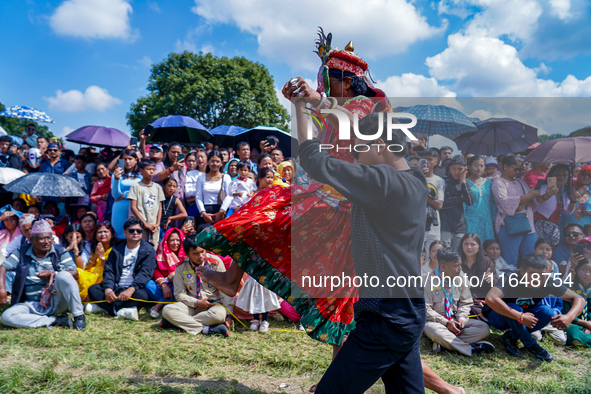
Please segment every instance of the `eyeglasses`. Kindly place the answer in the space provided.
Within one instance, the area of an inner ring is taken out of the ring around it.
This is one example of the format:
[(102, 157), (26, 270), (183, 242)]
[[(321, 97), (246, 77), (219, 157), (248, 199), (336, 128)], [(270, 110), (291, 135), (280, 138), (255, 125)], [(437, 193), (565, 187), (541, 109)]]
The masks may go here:
[(25, 129), (28, 131), (36, 131), (36, 128), (28, 127)]
[(582, 233), (580, 232), (567, 232), (566, 231), (565, 236), (570, 237), (576, 237), (582, 235)]
[(56, 149), (52, 148), (53, 149), (47, 149), (47, 152), (57, 152), (60, 150)]
[(135, 229), (127, 229), (126, 231), (130, 233), (131, 234), (139, 234), (143, 232), (143, 230), (141, 229), (137, 229), (133, 228)]

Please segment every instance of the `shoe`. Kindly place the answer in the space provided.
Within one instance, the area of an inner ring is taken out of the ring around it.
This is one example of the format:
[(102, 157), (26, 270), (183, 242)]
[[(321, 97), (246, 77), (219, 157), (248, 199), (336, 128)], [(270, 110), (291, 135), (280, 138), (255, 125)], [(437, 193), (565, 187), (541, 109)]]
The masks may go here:
[(106, 311), (96, 304), (92, 304), (88, 303), (90, 304), (86, 304), (85, 309), (85, 313), (89, 314), (106, 312)]
[(441, 352), (441, 345), (439, 343), (435, 342), (434, 341), (432, 347), (432, 351), (433, 353), (437, 353)]
[(229, 336), (229, 332), (225, 324), (219, 324), (211, 326), (210, 327), (207, 335), (213, 335), (218, 334), (227, 337)]
[(72, 328), (73, 325), (72, 321), (69, 316), (66, 313), (59, 316), (56, 316), (56, 320), (48, 327), (65, 327)]
[(262, 321), (260, 325), (259, 330), (261, 332), (268, 332), (269, 326), (269, 322), (267, 321)]
[(136, 307), (129, 307), (127, 308), (123, 308), (117, 311), (115, 318), (121, 318), (138, 321), (139, 319), (139, 315)]
[(491, 343), (484, 341), (483, 341), (471, 344), (472, 352), (472, 354), (491, 353), (495, 352), (495, 347)]
[(505, 347), (506, 352), (510, 355), (516, 357), (521, 357), (521, 354), (518, 348), (517, 344), (517, 340), (510, 335), (508, 331), (501, 336), (501, 340)]
[(257, 320), (251, 320), (251, 323), (249, 329), (255, 331), (259, 330), (260, 322)]
[(538, 342), (542, 340), (542, 331), (540, 330), (536, 331), (531, 333), (532, 337), (538, 341)]
[(174, 325), (164, 318), (163, 317), (159, 324), (160, 327), (164, 329), (168, 329), (176, 327)]
[(300, 323), (298, 327), (298, 331), (303, 331), (305, 332), (306, 330), (302, 324)]
[(527, 347), (528, 352), (535, 356), (538, 359), (545, 361), (550, 362), (553, 360), (553, 356), (547, 351), (539, 345), (537, 343), (530, 347)]
[(160, 315), (160, 312), (154, 309), (156, 307), (152, 307), (149, 312), (150, 317), (154, 319), (158, 319)]
[(78, 316), (74, 317), (73, 326), (74, 329), (77, 330), (81, 330), (85, 329), (86, 325), (85, 316), (83, 315)]

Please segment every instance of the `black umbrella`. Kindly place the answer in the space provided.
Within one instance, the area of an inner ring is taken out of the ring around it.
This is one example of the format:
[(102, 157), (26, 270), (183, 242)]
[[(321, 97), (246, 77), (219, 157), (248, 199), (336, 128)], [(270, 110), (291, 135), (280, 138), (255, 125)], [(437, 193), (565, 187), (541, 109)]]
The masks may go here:
[[(288, 133), (276, 127), (262, 126), (258, 126), (244, 131), (234, 136), (234, 148), (236, 149), (239, 142), (243, 141), (248, 142), (252, 149), (260, 150), (260, 142), (268, 136), (272, 135), (278, 138), (279, 142), (278, 146), (281, 150), (286, 158), (297, 154), (298, 141)], [(294, 150), (292, 153), (292, 147)]]
[(491, 118), (476, 124), (478, 131), (462, 134), (454, 140), (461, 151), (475, 154), (493, 156), (505, 155), (509, 153), (516, 153), (524, 151), (531, 145), (538, 141), (537, 128), (528, 125), (510, 118)]
[(151, 138), (151, 142), (161, 142), (165, 143), (170, 142), (189, 143), (196, 144), (211, 140), (213, 137), (203, 125), (194, 119), (190, 117), (178, 115), (171, 115), (164, 117), (163, 116), (150, 124), (155, 128)]
[(72, 178), (57, 174), (45, 173), (31, 173), (15, 180), (4, 186), (4, 189), (10, 192), (19, 193), (37, 196), (50, 197), (84, 197), (87, 195), (78, 182)]

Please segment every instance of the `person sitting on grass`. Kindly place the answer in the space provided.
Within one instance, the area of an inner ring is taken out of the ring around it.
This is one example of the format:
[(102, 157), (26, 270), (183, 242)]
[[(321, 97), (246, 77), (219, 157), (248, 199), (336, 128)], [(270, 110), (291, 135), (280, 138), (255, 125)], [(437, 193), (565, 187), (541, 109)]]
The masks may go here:
[[(550, 323), (553, 327), (563, 330), (567, 329), (575, 318), (581, 314), (585, 303), (583, 299), (571, 290), (553, 280), (548, 280), (544, 273), (548, 274), (552, 272), (547, 259), (542, 256), (531, 253), (522, 258), (519, 275), (509, 277), (503, 282), (498, 283), (488, 292), (483, 313), (488, 319), (490, 325), (500, 330), (506, 331), (501, 338), (507, 353), (512, 356), (520, 357), (521, 353), (518, 348), (516, 341), (520, 340), (526, 349), (536, 358), (546, 361), (553, 361), (553, 356), (539, 345), (531, 333), (541, 329)], [(568, 313), (556, 316), (554, 308), (540, 301), (551, 295), (572, 303), (572, 308)]]
[[(86, 325), (83, 306), (80, 297), (77, 283), (78, 273), (75, 264), (68, 251), (61, 247), (53, 244), (53, 237), (51, 227), (46, 220), (41, 219), (34, 223), (31, 232), (31, 244), (25, 244), (13, 253), (0, 267), (0, 307), (7, 303), (7, 294), (5, 286), (6, 271), (16, 271), (12, 292), (11, 307), (4, 312), (1, 317), (2, 324), (10, 327), (25, 328), (64, 326), (80, 330), (84, 329)], [(69, 308), (74, 318), (74, 324), (67, 314)]]
[(165, 305), (162, 312), (163, 318), (161, 325), (164, 329), (171, 324), (195, 335), (202, 333), (206, 335), (217, 334), (224, 336), (229, 336), (228, 326), (232, 319), (227, 317), (225, 305), (229, 310), (233, 310), (233, 300), (216, 288), (202, 281), (200, 276), (196, 271), (197, 266), (218, 272), (226, 272), (225, 266), (220, 258), (210, 254), (197, 245), (194, 235), (186, 237), (183, 243), (183, 248), (187, 258), (177, 266), (173, 277), (174, 293), (177, 303)]
[(156, 257), (154, 248), (146, 241), (142, 239), (143, 225), (142, 220), (135, 218), (130, 218), (125, 222), (123, 227), (126, 240), (112, 248), (104, 267), (102, 283), (93, 285), (87, 290), (91, 301), (103, 301), (96, 304), (110, 315), (135, 320), (139, 320), (138, 309), (147, 305), (143, 302), (149, 299), (145, 286), (152, 277), (156, 266)]
[[(591, 259), (582, 259), (575, 268), (575, 274), (572, 289), (585, 300), (585, 305), (581, 314), (573, 320), (572, 324), (566, 329), (567, 337), (567, 345), (574, 345), (591, 347)], [(571, 304), (567, 302), (564, 308), (565, 313), (570, 310)]]
[[(438, 286), (436, 277), (431, 273), (426, 276), (425, 299), (427, 314), (427, 321), (423, 333), (434, 342), (434, 350), (439, 351), (441, 346), (458, 352), (467, 356), (484, 352), (491, 353), (495, 350), (494, 346), (488, 342), (480, 341), (490, 334), (489, 325), (479, 320), (469, 319), (470, 311), (474, 304), (467, 278), (461, 271), (462, 263), (459, 253), (450, 248), (442, 248), (437, 253), (441, 281)], [(455, 277), (463, 277), (462, 281), (454, 281)], [(456, 286), (454, 282), (460, 282), (461, 286)]]

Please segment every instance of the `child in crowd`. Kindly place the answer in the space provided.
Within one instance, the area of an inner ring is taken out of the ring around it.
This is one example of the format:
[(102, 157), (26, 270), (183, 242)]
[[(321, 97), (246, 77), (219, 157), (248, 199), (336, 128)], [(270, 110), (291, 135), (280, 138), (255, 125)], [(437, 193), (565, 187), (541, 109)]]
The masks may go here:
[(255, 280), (249, 276), (245, 282), (237, 297), (235, 306), (253, 315), (253, 319), (249, 328), (254, 331), (267, 332), (269, 327), (268, 317), (270, 311), (281, 309), (281, 302), (277, 295), (262, 286)]
[(249, 177), (250, 167), (246, 161), (241, 161), (237, 163), (238, 176), (231, 182), (230, 188), (233, 198), (228, 216), (230, 216), (233, 212), (241, 207), (254, 195), (257, 189), (256, 183)]
[(552, 272), (558, 275), (559, 271), (557, 263), (552, 260), (552, 252), (553, 254), (552, 246), (545, 240), (540, 238), (536, 242), (534, 248), (534, 253), (542, 256), (546, 258), (550, 263), (552, 267)]
[(434, 168), (439, 162), (439, 155), (436, 149), (430, 148), (422, 152), (421, 157), (424, 161), (421, 161), (421, 169), (426, 179), (429, 191), (427, 199), (427, 205), (435, 210), (435, 213), (426, 229), (424, 240), (424, 245), (423, 250), (427, 250), (433, 241), (441, 240), (441, 223), (439, 210), (442, 209), (444, 202), (444, 197), (445, 181), (440, 177), (434, 174)]
[[(185, 219), (188, 215), (182, 201), (175, 196), (178, 187), (177, 182), (174, 178), (168, 177), (163, 181), (162, 186), (165, 198), (162, 202), (162, 216), (160, 222), (160, 238), (164, 237), (164, 234), (171, 224), (172, 221)], [(178, 210), (179, 213), (175, 215)]]
[(130, 209), (132, 214), (143, 222), (144, 226), (143, 233), (143, 239), (149, 242), (157, 249), (160, 237), (159, 224), (161, 223), (162, 211), (162, 207), (161, 202), (165, 200), (164, 192), (159, 184), (152, 182), (155, 171), (155, 163), (151, 160), (141, 160), (138, 166), (139, 171), (142, 176), (142, 180), (132, 185), (129, 191), (128, 198), (130, 201)]
[(499, 242), (493, 239), (488, 240), (484, 241), (483, 246), (484, 250), (484, 254), (488, 257), (495, 263), (495, 267), (498, 277), (506, 273), (514, 272), (514, 267), (508, 264), (504, 259), (501, 254), (502, 252), (501, 247)]

